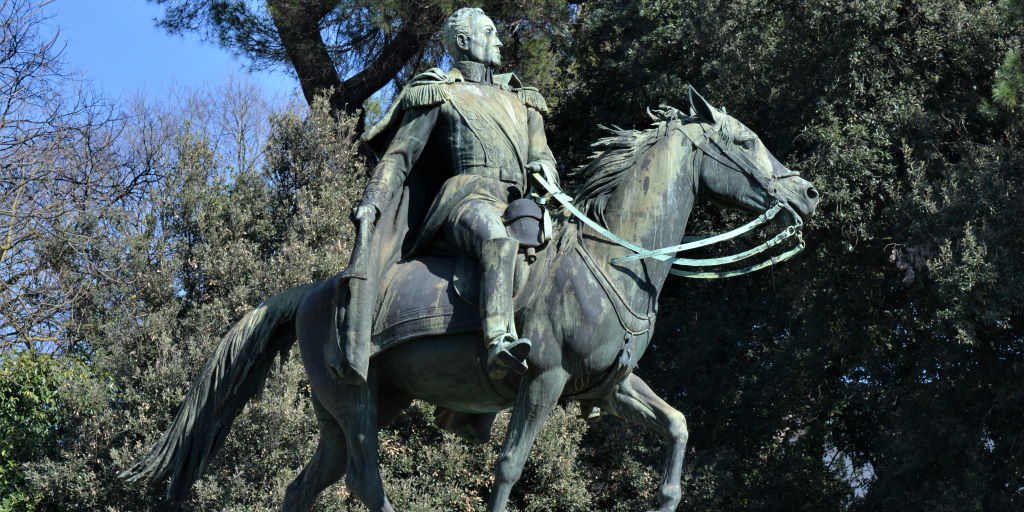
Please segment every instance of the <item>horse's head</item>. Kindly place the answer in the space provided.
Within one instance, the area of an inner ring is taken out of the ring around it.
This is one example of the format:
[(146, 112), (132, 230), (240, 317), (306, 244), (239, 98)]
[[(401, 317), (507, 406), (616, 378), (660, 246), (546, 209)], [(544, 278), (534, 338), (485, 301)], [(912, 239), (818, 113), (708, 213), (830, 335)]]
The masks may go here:
[(713, 107), (691, 87), (689, 93), (693, 116), (696, 122), (687, 125), (684, 132), (697, 147), (698, 191), (718, 203), (758, 213), (762, 212), (779, 203), (787, 205), (805, 221), (812, 216), (819, 200), (819, 193), (811, 183), (800, 177), (798, 172), (790, 170), (780, 163), (764, 145), (756, 134), (740, 122), (724, 112)]

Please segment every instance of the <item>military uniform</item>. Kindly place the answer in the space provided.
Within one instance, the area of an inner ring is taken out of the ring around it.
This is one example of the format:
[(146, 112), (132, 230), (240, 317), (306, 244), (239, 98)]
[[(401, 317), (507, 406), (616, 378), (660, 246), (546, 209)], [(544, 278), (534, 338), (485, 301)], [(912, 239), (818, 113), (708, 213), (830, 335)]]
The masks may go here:
[[(548, 147), (543, 125), (543, 115), (547, 110), (544, 99), (536, 89), (523, 86), (513, 74), (493, 75), (484, 64), (462, 60), (450, 72), (434, 69), (417, 76), (403, 91), (383, 120), (363, 136), (370, 146), (383, 153), (364, 192), (361, 205), (372, 205), (380, 214), (394, 210), (393, 202), (403, 197), (401, 190), (409, 187), (410, 177), (423, 172), (445, 177), (415, 233), (409, 233), (414, 239), (412, 244), (402, 244), (403, 258), (419, 253), (440, 235), (459, 250), (474, 257), (482, 265), (481, 308), (485, 338), (490, 342), (515, 340), (516, 336), (512, 315), (512, 282), (518, 243), (508, 235), (501, 217), (508, 203), (523, 196), (527, 187), (527, 165), (539, 166), (550, 179), (557, 179), (553, 155)], [(420, 162), (420, 156), (427, 148), (432, 148), (430, 162)]]

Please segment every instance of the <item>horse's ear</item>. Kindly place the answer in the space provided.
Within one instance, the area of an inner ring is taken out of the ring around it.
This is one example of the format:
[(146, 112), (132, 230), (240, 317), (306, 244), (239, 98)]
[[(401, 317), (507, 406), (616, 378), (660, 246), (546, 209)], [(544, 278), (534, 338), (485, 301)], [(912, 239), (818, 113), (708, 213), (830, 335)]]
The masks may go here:
[(713, 125), (717, 125), (719, 121), (715, 113), (715, 109), (691, 86), (689, 86), (689, 100), (691, 105), (691, 109), (695, 112), (698, 118)]

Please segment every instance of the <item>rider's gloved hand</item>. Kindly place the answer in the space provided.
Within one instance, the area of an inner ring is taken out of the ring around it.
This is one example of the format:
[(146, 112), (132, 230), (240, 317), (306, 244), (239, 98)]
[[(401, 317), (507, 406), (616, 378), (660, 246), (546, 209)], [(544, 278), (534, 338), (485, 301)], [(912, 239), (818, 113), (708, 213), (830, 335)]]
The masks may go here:
[(533, 161), (526, 164), (526, 168), (529, 175), (533, 175), (534, 173), (538, 173), (544, 177), (548, 182), (556, 186), (559, 186), (559, 178), (557, 172), (552, 167), (549, 162), (539, 161)]

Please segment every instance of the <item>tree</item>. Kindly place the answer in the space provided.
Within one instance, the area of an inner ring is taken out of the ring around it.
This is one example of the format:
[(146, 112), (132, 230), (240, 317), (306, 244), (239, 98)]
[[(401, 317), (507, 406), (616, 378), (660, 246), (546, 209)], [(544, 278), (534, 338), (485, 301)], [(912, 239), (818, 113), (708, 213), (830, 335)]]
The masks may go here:
[[(254, 68), (285, 65), (295, 73), (308, 103), (321, 94), (328, 94), (334, 111), (352, 113), (359, 110), (367, 99), (393, 81), (400, 83), (414, 73), (440, 64), (442, 52), (438, 35), (444, 21), (455, 6), (449, 2), (432, 0), (405, 2), (357, 0), (317, 0), (313, 1), (273, 0), (254, 2), (243, 0), (149, 0), (165, 6), (165, 15), (159, 24), (173, 33), (194, 31), (249, 60)], [(567, 14), (564, 1), (546, 0), (542, 2), (490, 2), (483, 6), (495, 19), (502, 20), (512, 41), (510, 62), (515, 64), (532, 61), (546, 62), (544, 39), (557, 35), (566, 22)], [(524, 68), (546, 77), (550, 70), (527, 64)], [(542, 77), (526, 76), (533, 81)]]
[[(1020, 47), (1008, 49), (1002, 63), (996, 73), (993, 88), (993, 100), (1000, 108), (1010, 111), (1018, 111), (1024, 104), (1024, 56)], [(1021, 23), (1024, 19), (1024, 1), (1018, 0), (1001, 0), (1000, 5), (1004, 11), (1005, 20), (1010, 23)], [(986, 104), (987, 110), (992, 111)]]
[[(1021, 25), (1008, 22), (991, 2), (791, 2), (682, 0), (662, 2), (589, 2), (569, 55), (580, 90), (565, 101), (555, 117), (557, 155), (576, 155), (592, 135), (571, 127), (610, 123), (642, 125), (645, 107), (663, 102), (684, 107), (688, 82), (756, 131), (782, 161), (801, 171), (824, 192), (818, 215), (807, 228), (808, 250), (799, 258), (771, 270), (734, 281), (668, 283), (653, 348), (641, 364), (641, 375), (690, 417), (692, 447), (686, 492), (690, 507), (715, 510), (1014, 510), (1022, 504), (1019, 433), (1004, 420), (1019, 415), (1019, 390), (1024, 380), (1020, 308), (1022, 231), (1014, 219), (1021, 216), (1021, 137), (1013, 122), (991, 119), (978, 112), (1004, 54), (1021, 45)], [(740, 219), (704, 209), (693, 221), (693, 231), (719, 231)], [(630, 468), (635, 460), (648, 460), (642, 435), (628, 438), (628, 452), (608, 470)], [(607, 441), (593, 428), (582, 451), (606, 453)]]
[[(87, 221), (89, 210), (115, 205), (128, 205), (136, 196), (138, 189), (155, 179), (147, 168), (120, 165), (111, 149), (121, 128), (112, 109), (82, 87), (78, 80), (63, 69), (57, 35), (44, 36), (40, 33), (47, 1), (25, 0), (1, 0), (0, 5), (0, 143), (0, 350), (44, 348), (50, 350), (68, 349), (60, 335), (70, 314), (69, 305), (78, 291), (64, 286), (48, 261), (79, 250), (85, 242), (74, 224)], [(61, 249), (46, 244), (46, 240), (62, 240)]]
[[(140, 103), (126, 114), (125, 145), (117, 146), (126, 162), (144, 158), (161, 178), (145, 190), (139, 209), (112, 207), (91, 210), (93, 222), (76, 224), (89, 243), (81, 251), (53, 261), (54, 271), (67, 286), (78, 289), (64, 335), (74, 339), (89, 361), (87, 377), (68, 383), (70, 395), (81, 397), (70, 410), (76, 436), (64, 439), (43, 459), (25, 466), (26, 478), (40, 509), (93, 510), (114, 506), (136, 510), (159, 509), (163, 492), (158, 486), (128, 485), (116, 478), (169, 421), (193, 377), (230, 323), (265, 297), (292, 285), (324, 277), (343, 265), (351, 233), (347, 213), (359, 171), (351, 136), (354, 120), (330, 117), (323, 102), (309, 119), (296, 112), (284, 112), (269, 120), (254, 88), (235, 85), (222, 90), (187, 95), (169, 104)], [(273, 506), (315, 442), (315, 423), (303, 392), (301, 364), (293, 360), (274, 378), (268, 399), (254, 406), (250, 421), (240, 421), (223, 460), (225, 471), (199, 484), (192, 503), (201, 509)], [(218, 482), (239, 481), (234, 493), (223, 491)], [(266, 136), (250, 139), (243, 135), (266, 128)], [(94, 234), (89, 231), (97, 224), (111, 227)], [(254, 164), (248, 155), (261, 154)]]
[(0, 510), (7, 511), (31, 510), (34, 503), (40, 498), (38, 489), (26, 485), (25, 464), (58, 455), (61, 445), (77, 435), (74, 413), (97, 413), (101, 411), (83, 407), (68, 391), (88, 379), (89, 371), (80, 359), (72, 357), (62, 357), (27, 351), (0, 359)]

